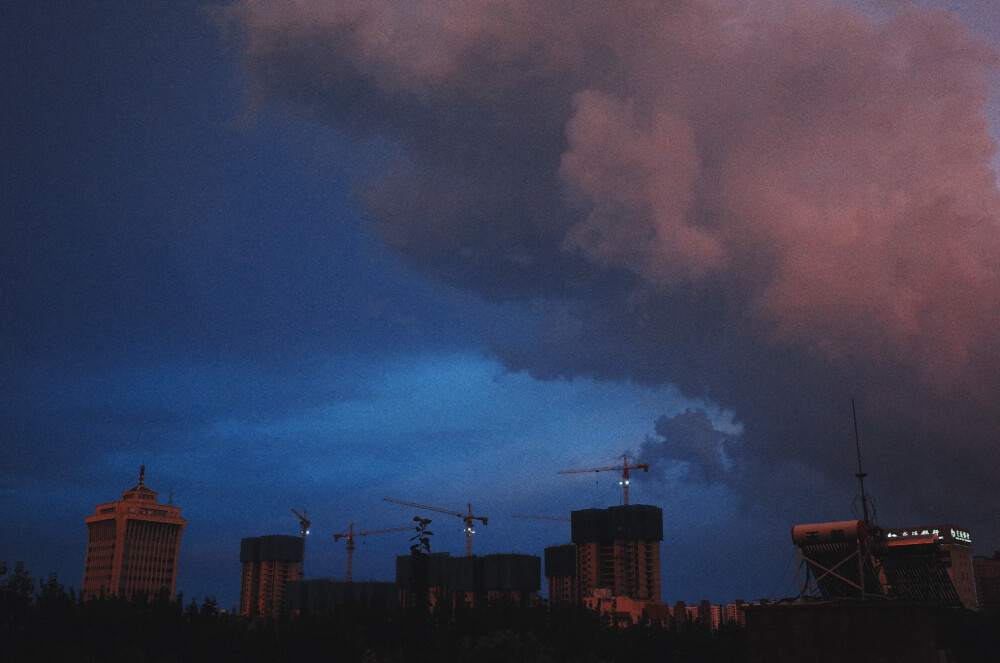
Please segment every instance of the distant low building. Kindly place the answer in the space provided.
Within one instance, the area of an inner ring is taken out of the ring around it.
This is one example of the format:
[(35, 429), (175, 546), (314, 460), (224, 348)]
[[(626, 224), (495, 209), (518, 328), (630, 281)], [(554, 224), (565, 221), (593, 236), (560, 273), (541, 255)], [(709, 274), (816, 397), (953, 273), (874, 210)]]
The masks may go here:
[(186, 522), (180, 515), (180, 508), (169, 503), (164, 505), (158, 504), (157, 493), (144, 485), (145, 466), (141, 466), (137, 485), (123, 492), (119, 501), (97, 505), (94, 515), (85, 518), (88, 534), (88, 543), (81, 597), (85, 600), (106, 597), (149, 600), (159, 597), (173, 598), (181, 538)]
[(737, 624), (740, 626), (746, 626), (746, 612), (748, 604), (741, 600), (736, 600), (735, 602), (722, 606), (724, 610), (722, 622), (728, 624)]
[(728, 625), (745, 626), (746, 610), (751, 605), (741, 600), (725, 605), (716, 605), (705, 599), (696, 604), (688, 605), (684, 600), (679, 600), (672, 606), (666, 603), (636, 600), (626, 597), (613, 597), (605, 590), (599, 590), (594, 594), (583, 599), (582, 604), (607, 616), (614, 625), (623, 626), (640, 623), (668, 628), (679, 629), (694, 627), (712, 631)]
[[(619, 626), (626, 626), (643, 621), (647, 616), (647, 611), (651, 602), (633, 599), (625, 596), (613, 596), (608, 589), (598, 589), (582, 599), (584, 606), (600, 613), (610, 619), (612, 624)], [(665, 614), (669, 614), (668, 610)]]
[(241, 540), (240, 560), (242, 564), (240, 602), (240, 614), (252, 617), (274, 617), (287, 610), (286, 591), (288, 584), (298, 580), (300, 565), (303, 559), (304, 543), (300, 537), (289, 535), (270, 535), (266, 536), (245, 538)]

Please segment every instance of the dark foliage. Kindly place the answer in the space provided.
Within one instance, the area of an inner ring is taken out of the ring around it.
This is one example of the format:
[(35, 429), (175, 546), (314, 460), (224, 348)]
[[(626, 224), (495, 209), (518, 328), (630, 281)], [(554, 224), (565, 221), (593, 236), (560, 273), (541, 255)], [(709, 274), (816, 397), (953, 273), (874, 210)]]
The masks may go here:
[(413, 519), (416, 523), (416, 533), (411, 539), (410, 551), (411, 581), (405, 630), (408, 643), (407, 658), (411, 663), (429, 663), (428, 652), (428, 641), (431, 634), (429, 588), (429, 556), (431, 551), (430, 538), (434, 533), (428, 530), (431, 520), (415, 515)]
[[(712, 631), (700, 623), (689, 623), (673, 630), (650, 625), (613, 626), (592, 610), (566, 605), (528, 607), (500, 604), (482, 608), (439, 608), (432, 613), (422, 612), (418, 623), (412, 610), (389, 612), (377, 605), (365, 603), (343, 604), (322, 614), (266, 619), (251, 619), (219, 611), (214, 598), (185, 603), (182, 595), (150, 602), (105, 599), (82, 602), (52, 574), (37, 583), (19, 563), (10, 573), (6, 564), (0, 562), (0, 653), (5, 661), (72, 663), (311, 663), (315, 662), (402, 663), (413, 661), (487, 663), (719, 663), (744, 661), (743, 629), (731, 625)], [(949, 659), (966, 663), (993, 663), (1000, 648), (1000, 614), (981, 613), (947, 623), (942, 633)]]
[(274, 619), (249, 619), (219, 611), (213, 598), (185, 603), (182, 596), (150, 602), (104, 599), (81, 602), (53, 576), (37, 584), (20, 564), (9, 575), (5, 565), (0, 564), (0, 647), (5, 660), (89, 663), (273, 662), (304, 663), (324, 661), (401, 663), (414, 660), (441, 662), (600, 663), (661, 661), (739, 661), (738, 632), (725, 630), (713, 633), (695, 625), (679, 631), (644, 626), (612, 627), (591, 611), (569, 606), (533, 607), (502, 605), (474, 609), (436, 610), (414, 630), (412, 613), (390, 614), (378, 606), (360, 603), (342, 605), (324, 614)]

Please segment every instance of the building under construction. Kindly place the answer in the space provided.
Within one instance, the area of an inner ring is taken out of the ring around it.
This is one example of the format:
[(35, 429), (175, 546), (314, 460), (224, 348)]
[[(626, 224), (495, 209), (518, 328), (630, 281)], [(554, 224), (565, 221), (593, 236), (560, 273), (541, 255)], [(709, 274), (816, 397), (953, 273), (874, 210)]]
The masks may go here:
[(549, 602), (562, 602), (580, 603), (580, 598), (577, 568), (577, 548), (575, 544), (570, 543), (554, 546), (546, 547), (544, 551), (544, 572), (547, 582)]
[(251, 617), (275, 617), (287, 609), (286, 594), (289, 583), (298, 580), (304, 552), (304, 538), (291, 535), (269, 535), (265, 536), (245, 538), (241, 540), (240, 560), (242, 564), (241, 585), (239, 608), (241, 614)]
[[(454, 606), (463, 605), (477, 607), (495, 603), (508, 603), (527, 606), (536, 599), (540, 588), (541, 570), (541, 559), (536, 555), (514, 554), (469, 555), (461, 557), (453, 557), (447, 552), (428, 554), (427, 578), (431, 605), (448, 604)], [(413, 570), (411, 555), (397, 556), (396, 569), (396, 583), (403, 599), (412, 590)]]
[(648, 505), (623, 505), (600, 509), (579, 510), (571, 512), (572, 544), (548, 547), (545, 551), (545, 572), (548, 583), (550, 601), (584, 602), (588, 597), (601, 596), (622, 597), (641, 602), (657, 602), (661, 601), (660, 544), (663, 538), (662, 509)]

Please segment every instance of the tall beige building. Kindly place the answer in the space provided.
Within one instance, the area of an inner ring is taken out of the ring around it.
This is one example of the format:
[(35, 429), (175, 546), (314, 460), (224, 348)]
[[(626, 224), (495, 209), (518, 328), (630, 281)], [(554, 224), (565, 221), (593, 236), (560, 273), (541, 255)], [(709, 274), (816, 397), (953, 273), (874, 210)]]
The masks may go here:
[(88, 544), (82, 592), (83, 600), (105, 597), (140, 598), (148, 601), (158, 597), (173, 598), (181, 537), (187, 521), (180, 516), (180, 508), (169, 504), (157, 504), (157, 493), (144, 485), (144, 465), (140, 470), (138, 485), (123, 492), (120, 501), (97, 505), (94, 515), (85, 518), (88, 531)]

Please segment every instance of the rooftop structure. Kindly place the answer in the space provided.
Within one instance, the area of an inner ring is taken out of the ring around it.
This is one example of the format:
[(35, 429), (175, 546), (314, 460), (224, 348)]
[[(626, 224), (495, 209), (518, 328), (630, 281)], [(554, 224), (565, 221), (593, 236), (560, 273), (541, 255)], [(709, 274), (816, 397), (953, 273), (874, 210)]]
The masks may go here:
[(869, 528), (865, 521), (857, 520), (794, 526), (791, 535), (800, 556), (800, 595), (836, 599), (861, 599), (875, 597), (923, 602), (943, 607), (977, 609), (975, 582), (973, 575), (971, 537), (966, 530), (949, 525), (924, 526), (907, 528)]

